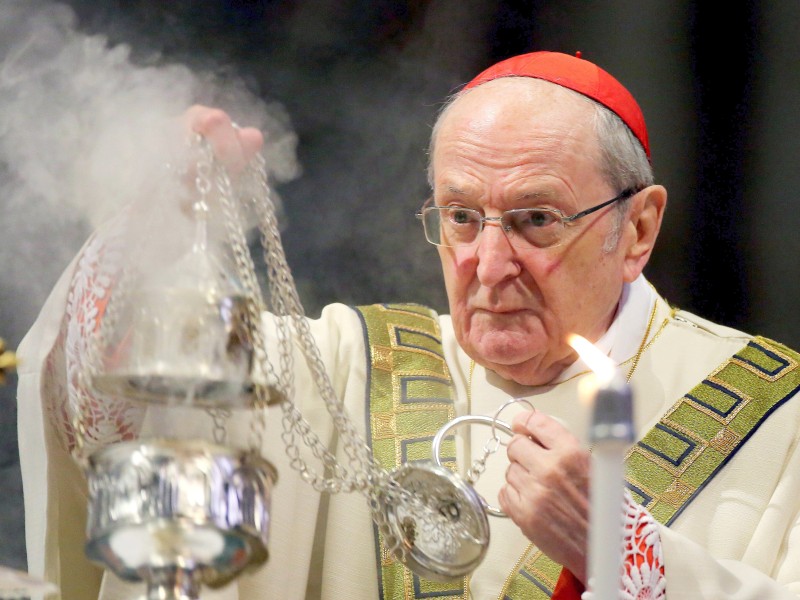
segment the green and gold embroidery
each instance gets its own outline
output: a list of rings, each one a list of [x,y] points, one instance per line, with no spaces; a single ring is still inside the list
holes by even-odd
[[[368,394],[368,438],[375,457],[384,468],[391,470],[407,462],[431,459],[431,441],[441,427],[455,417],[453,393],[450,374],[444,358],[438,321],[435,313],[426,307],[412,304],[392,304],[356,307],[364,326],[367,352]],[[445,584],[420,578],[411,572],[387,553],[376,529],[376,536],[380,562],[380,599],[385,600],[435,598],[441,600],[451,600],[464,598],[466,581]],[[455,465],[455,444],[452,439],[443,441],[442,454],[450,459],[450,467]]]
[[[636,500],[648,509],[659,522],[669,525],[758,428],[771,413],[796,392],[800,385],[799,354],[775,342],[759,337],[753,340],[677,402],[645,436],[629,451],[626,462],[628,486]]]
[[[800,388],[800,354],[764,337],[756,337],[677,402],[630,450],[626,459],[626,482],[635,500],[647,508],[656,519],[669,526],[701,490],[720,471],[767,417]],[[399,304],[358,307],[363,322],[368,350],[368,431],[374,455],[387,470],[409,461],[429,459],[432,438],[441,427],[454,417],[452,384],[441,346],[441,337],[435,313],[420,305]],[[442,584],[421,579],[386,554],[379,540],[381,600],[434,598],[448,600],[465,597],[466,581],[455,584]],[[550,598],[562,567],[531,546],[519,562],[500,596],[505,600],[536,600]],[[453,440],[443,443],[443,452],[456,461]]]
[[[648,509],[657,521],[670,525],[701,490],[725,465],[768,416],[800,388],[800,355],[784,346],[762,337],[756,337],[672,406],[654,427],[630,449],[626,459],[626,474],[627,484],[635,500]],[[534,548],[529,550],[530,554],[504,591],[502,598],[512,600],[535,600],[551,597],[561,567]]]

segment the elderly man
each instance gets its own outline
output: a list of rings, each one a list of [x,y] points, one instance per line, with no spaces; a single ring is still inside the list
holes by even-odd
[[[527,398],[536,409],[517,414],[507,460],[492,459],[480,482],[483,490],[499,490],[499,504],[511,519],[491,519],[491,542],[485,559],[471,576],[451,584],[429,582],[408,571],[378,549],[368,507],[359,495],[319,496],[297,476],[282,453],[279,423],[269,422],[263,454],[276,463],[281,478],[275,490],[271,558],[265,567],[206,597],[249,600],[264,598],[535,598],[576,596],[586,587],[590,450],[579,440],[588,427],[588,410],[578,402],[578,387],[588,372],[565,341],[569,333],[581,334],[608,355],[626,375],[634,391],[636,441],[626,459],[627,478],[624,598],[796,598],[800,593],[800,403],[794,394],[800,384],[799,355],[777,343],[722,327],[669,306],[642,276],[660,228],[668,194],[653,182],[645,123],[636,101],[612,76],[579,57],[543,52],[510,58],[478,76],[444,108],[432,134],[430,174],[433,195],[420,212],[428,241],[438,246],[450,305],[450,316],[437,316],[419,306],[328,307],[311,326],[336,391],[386,468],[398,466],[410,444],[426,440],[456,414],[494,415],[509,398]],[[20,379],[21,449],[26,482],[31,570],[59,582],[65,598],[107,598],[132,597],[142,589],[102,575],[79,556],[84,508],[79,474],[70,463],[67,424],[51,407],[64,405],[71,387],[58,379],[80,362],[80,327],[69,328],[81,308],[74,281],[87,281],[69,273],[20,351],[24,361]],[[220,155],[233,162],[245,161],[260,144],[258,131],[233,128],[224,113],[196,106],[187,114],[192,128],[207,137]],[[420,374],[452,386],[452,399],[407,395]],[[299,372],[297,396],[305,415],[317,412],[311,378]],[[463,454],[484,444],[488,431],[461,431]],[[411,412],[420,417],[411,431],[398,425]],[[331,426],[315,416],[323,439],[330,439]],[[62,304],[71,285],[65,320]]]

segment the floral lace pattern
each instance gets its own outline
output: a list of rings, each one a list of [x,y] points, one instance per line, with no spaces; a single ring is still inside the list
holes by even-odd
[[[100,394],[87,388],[81,376],[90,342],[100,323],[109,299],[113,283],[120,270],[121,258],[119,246],[120,232],[111,230],[106,236],[96,236],[88,242],[78,261],[70,284],[65,315],[57,341],[45,364],[47,397],[49,398],[48,412],[65,448],[72,453],[79,444],[76,429],[76,420],[79,415],[83,424],[82,442],[87,453],[98,447],[135,438],[145,416],[142,408],[123,399]]]
[[[629,493],[626,489],[623,503],[624,525],[623,550],[623,563],[620,583],[619,598],[626,600],[666,600],[666,579],[664,573],[664,564],[658,524],[647,510],[633,501]],[[595,600],[590,590],[581,594],[581,600]]]

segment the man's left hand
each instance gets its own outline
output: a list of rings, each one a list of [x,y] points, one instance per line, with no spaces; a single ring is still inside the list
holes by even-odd
[[[506,483],[501,489],[498,497],[502,509],[537,547],[552,559],[567,568],[582,582],[586,583],[586,561],[588,542],[590,453],[581,446],[577,438],[554,419],[538,411],[531,411],[518,414],[512,425],[515,435],[508,445],[507,452],[510,463],[506,475]]]

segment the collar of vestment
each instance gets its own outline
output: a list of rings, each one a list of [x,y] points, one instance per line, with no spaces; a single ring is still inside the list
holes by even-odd
[[[648,317],[652,312],[658,297],[650,283],[645,279],[644,275],[640,275],[633,283],[624,284],[619,304],[612,322],[607,331],[593,344],[600,350],[607,355],[617,364],[621,364],[635,355],[638,351],[647,329]],[[552,383],[556,384],[565,381],[586,371],[588,367],[579,359],[565,369]]]

